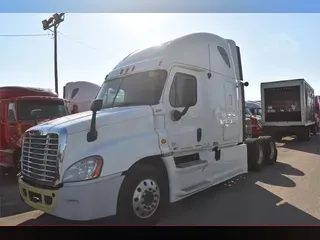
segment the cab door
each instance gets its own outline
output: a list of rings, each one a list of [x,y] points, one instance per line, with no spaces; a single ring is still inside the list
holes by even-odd
[[[169,144],[174,155],[184,152],[183,156],[189,151],[193,151],[201,148],[202,142],[203,121],[198,93],[199,89],[199,83],[197,80],[197,73],[189,70],[176,67],[173,67],[168,78],[169,82],[167,90],[165,92],[164,99],[164,103],[166,110],[165,125],[169,139]],[[174,119],[174,113],[178,111],[184,115],[179,119]]]
[[[4,105],[6,106],[4,126],[5,126],[5,137],[7,144],[7,148],[11,149],[15,149],[16,148],[16,144],[19,138],[18,133],[17,121],[16,106],[15,102],[8,102]]]

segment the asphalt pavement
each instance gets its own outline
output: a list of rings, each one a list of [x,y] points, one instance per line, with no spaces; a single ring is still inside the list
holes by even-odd
[[[287,138],[277,143],[279,152],[278,161],[274,166],[269,166],[258,173],[251,173],[245,174],[171,205],[167,215],[162,220],[159,224],[172,225],[294,225],[320,225],[320,135],[312,137],[310,142],[299,142],[291,138]],[[20,200],[16,180],[6,176],[0,180],[0,225],[31,225],[90,224],[115,224],[114,217],[87,222],[77,222],[60,219],[30,208]]]

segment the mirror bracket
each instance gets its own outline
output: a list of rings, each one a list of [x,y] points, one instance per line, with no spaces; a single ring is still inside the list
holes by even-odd
[[[186,114],[190,107],[191,106],[186,106],[183,110],[182,112],[181,112],[177,110],[172,110],[171,115],[172,122],[173,121],[178,121]]]
[[[87,134],[87,142],[94,142],[98,137],[98,133],[96,129],[96,113],[102,109],[103,101],[102,99],[94,99],[91,104],[90,107],[91,112],[92,110],[92,115],[90,129],[88,133]]]

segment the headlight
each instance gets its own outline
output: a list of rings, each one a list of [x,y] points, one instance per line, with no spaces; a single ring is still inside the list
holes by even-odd
[[[81,160],[77,162],[72,165],[65,171],[63,179],[63,182],[72,182],[88,180],[98,178],[100,175],[102,168],[103,163],[103,159],[99,156],[92,156]]]

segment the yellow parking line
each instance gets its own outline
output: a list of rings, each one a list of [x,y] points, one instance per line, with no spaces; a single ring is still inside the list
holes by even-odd
[[[44,213],[42,211],[34,210],[35,211],[31,211],[20,214],[18,214],[6,217],[0,218],[0,226],[15,226],[20,224],[26,221],[31,219],[35,219]]]

